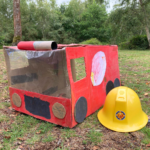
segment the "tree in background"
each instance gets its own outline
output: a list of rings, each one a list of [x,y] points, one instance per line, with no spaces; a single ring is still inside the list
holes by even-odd
[[[13,6],[12,8],[13,4],[13,1],[11,0],[0,0],[0,21],[1,19],[0,26],[0,45],[5,45],[7,43],[11,43],[13,38],[14,33],[13,26]]]
[[[109,19],[106,21],[110,24],[111,28],[111,32],[112,36],[111,41],[112,44],[117,44],[121,42],[127,41],[133,37],[133,36],[138,35],[145,34],[145,31],[143,27],[142,23],[139,19],[135,11],[134,14],[131,6],[127,6],[129,7],[120,8],[116,8],[118,9],[113,10],[109,16]]]
[[[33,41],[41,38],[38,34],[37,25],[38,21],[37,23],[38,20],[36,12],[37,12],[37,7],[36,9],[35,1],[30,0],[30,1],[25,0],[21,0],[20,2],[21,16],[22,33],[22,40],[28,41],[32,40]]]
[[[14,24],[14,34],[13,43],[11,44],[16,45],[17,45],[20,40],[21,42],[22,37],[22,33],[21,22],[20,7],[20,0],[13,0],[13,10]]]
[[[94,1],[88,1],[84,2],[80,0],[71,0],[68,6],[65,10],[64,14],[65,18],[65,22],[63,22],[63,26],[65,30],[65,32],[69,33],[72,36],[70,37],[74,37],[76,42],[81,42],[92,38],[96,38],[101,41],[104,42],[108,42],[110,37],[109,26],[110,25],[106,24],[105,23],[108,17],[108,15],[106,11],[105,5],[98,2],[98,3],[93,0]]]
[[[0,0],[0,7],[4,6],[0,11],[2,15],[1,16],[5,23],[0,30],[4,31],[3,35],[7,34],[10,39],[10,32],[12,37],[13,30],[12,26],[13,20],[12,16],[13,6],[14,3],[14,31],[15,33],[13,42],[16,44],[21,39],[26,41],[33,40],[54,40],[60,43],[78,43],[91,38],[98,38],[99,40],[106,41],[109,36],[107,26],[104,24],[108,17],[105,7],[105,5],[101,4],[99,0],[98,2],[93,1],[71,0],[68,5],[64,4],[58,7],[55,0],[36,0],[38,1],[32,0],[23,0],[19,1],[15,0],[13,4],[11,0]],[[6,38],[2,37],[5,41],[5,42],[10,43],[10,40],[6,40]],[[9,12],[11,12],[11,17],[6,17]],[[8,28],[10,25],[10,30],[5,30],[6,26]],[[19,17],[20,13],[21,13],[21,22]],[[10,6],[10,10],[6,9]],[[22,36],[20,35],[22,30]],[[14,41],[17,39],[18,41]],[[20,11],[21,8],[21,12]]]
[[[79,35],[80,33],[78,23],[79,22],[81,21],[82,15],[86,8],[85,3],[80,0],[72,0],[70,1],[68,6],[65,5],[65,10],[63,14],[63,17],[62,24],[64,28],[65,32],[66,33],[70,36],[65,38],[68,38],[68,40],[66,40],[63,42],[69,43],[67,42],[71,43],[69,42],[75,43],[79,42]],[[71,37],[71,40],[69,40],[70,39]]]
[[[109,26],[106,22],[108,18],[108,15],[106,11],[105,5],[101,4],[101,5],[93,1],[93,3],[90,3],[84,11],[81,18],[77,24],[78,24],[78,38],[80,42],[81,42],[88,39],[92,38],[96,38],[102,42],[108,42],[110,37]]]
[[[132,9],[132,13],[136,14],[136,15],[141,22],[143,26],[143,27],[145,30],[149,44],[149,49],[150,47],[150,36],[149,27],[150,21],[149,16],[150,10],[149,8],[150,0],[118,0],[121,2],[121,6],[129,7],[129,5],[131,9],[132,7],[131,11]]]
[[[79,43],[83,41],[88,40],[92,38],[96,38],[103,43],[110,44],[117,44],[128,41],[134,36],[139,35],[147,34],[147,37],[149,37],[150,11],[150,4],[148,0],[120,0],[121,4],[114,7],[113,11],[108,14],[106,8],[108,0],[70,0],[69,4],[64,4],[57,6],[56,0],[23,0],[19,1],[14,0],[14,2],[11,0],[0,0],[0,17],[1,21],[0,26],[0,45],[12,43],[12,39],[18,36],[19,34],[19,40],[14,43],[17,43],[21,38],[26,41],[35,40],[41,41],[42,40],[54,40],[58,43],[64,43],[68,44],[73,43]],[[14,12],[14,16],[15,22],[13,20],[13,4],[17,1],[16,5],[14,5],[14,8],[17,12]],[[21,20],[20,22],[17,14],[21,9]],[[13,27],[13,23],[15,23],[14,29]],[[22,30],[22,36],[20,35]]]

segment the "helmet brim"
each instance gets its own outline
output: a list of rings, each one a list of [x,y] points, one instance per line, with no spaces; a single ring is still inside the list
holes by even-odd
[[[105,115],[103,111],[103,109],[101,109],[98,113],[97,115],[98,119],[102,125],[111,130],[119,132],[133,132],[141,129],[147,124],[148,120],[148,117],[143,111],[142,114],[141,116],[143,116],[137,120],[136,123],[132,124],[134,123],[131,124],[130,122],[126,124],[125,122],[125,124],[123,123],[114,122],[114,121],[109,119],[105,117]]]

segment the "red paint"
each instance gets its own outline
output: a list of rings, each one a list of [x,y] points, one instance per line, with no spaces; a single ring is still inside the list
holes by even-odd
[[[11,88],[9,88],[10,92],[10,98],[12,106],[16,111],[20,111],[21,112],[29,115],[39,119],[43,120],[60,125],[67,127],[72,127],[71,120],[71,100],[69,99],[64,98],[60,97],[61,98],[57,97],[53,97],[49,96],[36,93],[27,91],[25,91],[9,87]],[[24,95],[28,95],[27,96],[40,98],[41,100],[46,101],[50,103],[49,107],[51,116],[51,119],[47,119],[43,117],[35,115],[34,115],[28,111],[26,110],[25,105],[24,99]],[[65,107],[66,111],[66,115],[65,115],[64,119],[59,119],[54,116],[52,111],[52,107],[54,103],[56,103],[57,102],[61,104]],[[16,107],[13,103],[12,99],[12,95],[15,93],[17,93],[20,97],[22,101],[22,104],[20,108]]]
[[[72,121],[73,125],[71,126],[75,126],[77,124],[74,117],[74,108],[77,100],[82,96],[84,96],[87,100],[88,105],[88,109],[87,116],[88,116],[93,113],[101,107],[104,103],[106,96],[106,85],[109,80],[113,81],[114,83],[115,78],[118,78],[120,80],[119,70],[118,61],[118,47],[116,46],[87,46],[85,47],[78,47],[66,48],[67,62],[68,72],[71,85],[72,93]],[[103,82],[98,86],[93,86],[91,80],[92,60],[95,54],[100,51],[101,51],[105,53],[106,59],[106,74],[105,72],[106,83],[103,79]],[[86,58],[85,59],[85,63],[86,71],[87,76],[83,79],[79,81],[75,82],[73,81],[71,69],[70,65],[70,59],[74,59],[79,58],[82,57]]]
[[[23,50],[35,50],[34,47],[33,43],[35,42],[33,41],[22,41],[20,42],[19,42],[17,46],[18,46],[18,49]]]
[[[71,88],[71,99],[68,99],[60,97],[53,97],[40,94],[22,90],[16,89],[10,87],[10,95],[12,106],[15,110],[19,111],[40,119],[63,126],[72,128],[73,127],[77,124],[74,117],[74,111],[75,105],[77,101],[80,97],[85,97],[87,100],[88,108],[87,115],[86,117],[90,115],[100,108],[104,103],[106,96],[106,84],[110,79],[113,83],[116,78],[120,79],[118,61],[118,47],[116,46],[88,46],[72,47],[68,47],[66,46],[68,45],[58,45],[58,47],[62,47],[64,46],[68,48],[66,48],[67,67]],[[46,101],[50,103],[50,107],[49,105],[51,115],[51,119],[46,119],[43,117],[37,116],[32,114],[25,109],[24,96],[25,95],[42,99],[40,100]],[[100,51],[101,51],[105,53],[106,59],[106,70],[104,78],[101,84],[97,86],[93,86],[91,80],[92,60],[95,54]],[[84,57],[86,70],[86,77],[81,80],[74,82],[72,76],[70,60],[72,59],[81,58],[79,57]],[[59,119],[54,116],[52,111],[52,107],[54,103],[56,103],[57,102],[61,103],[65,108],[66,110],[66,115],[64,119]],[[12,102],[12,96],[15,92],[16,93],[20,95],[22,102],[21,108],[17,108]]]

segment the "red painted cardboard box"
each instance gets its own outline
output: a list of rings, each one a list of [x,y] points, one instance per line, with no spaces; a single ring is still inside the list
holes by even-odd
[[[120,86],[120,79],[118,61],[118,46],[103,46],[81,45],[73,47],[74,46],[70,47],[66,45],[58,45],[59,49],[55,50],[47,51],[32,51],[20,50],[16,47],[4,47],[4,51],[8,75],[11,104],[14,109],[21,112],[46,121],[66,127],[72,128],[79,123],[83,122],[85,118],[92,114],[102,106],[109,91],[115,87]],[[77,75],[77,71],[81,64],[77,62],[81,60],[83,61],[81,71],[85,72],[83,79],[78,79]]]

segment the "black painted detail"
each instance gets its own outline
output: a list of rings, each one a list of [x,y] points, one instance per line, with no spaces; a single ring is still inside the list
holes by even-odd
[[[41,93],[45,95],[50,95],[56,92],[58,88],[58,86],[54,87],[52,87],[47,90],[43,92]]]
[[[35,98],[28,96],[24,95],[25,99],[25,106],[26,110],[35,115],[43,117],[47,119],[51,119],[51,117],[49,107],[50,103],[45,101],[42,101],[41,99],[34,97]]]
[[[83,122],[86,116],[87,112],[87,102],[86,98],[82,97],[80,97],[76,103],[75,108],[75,118],[76,122],[81,123]]]
[[[12,85],[20,83],[31,82],[34,80],[32,79],[38,79],[38,77],[36,73],[32,73],[29,75],[21,75],[15,76],[11,76],[11,83]]]
[[[106,86],[106,96],[114,87],[114,85],[112,81],[108,81],[108,82]]]
[[[114,87],[119,87],[120,86],[120,82],[118,78],[116,78],[114,82]]]

